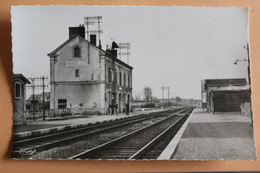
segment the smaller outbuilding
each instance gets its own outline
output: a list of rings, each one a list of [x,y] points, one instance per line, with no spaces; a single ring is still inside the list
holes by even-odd
[[[250,87],[247,83],[246,79],[244,78],[237,78],[233,79],[206,79],[201,81],[201,90],[202,102],[203,108],[206,108],[208,112],[214,113],[215,112],[241,112],[241,105],[245,103],[250,103],[250,99],[251,93]]]
[[[14,113],[13,119],[14,125],[22,125],[26,124],[26,118],[25,114],[26,108],[26,87],[25,89],[26,84],[30,84],[30,81],[25,77],[21,74],[14,74],[13,77],[13,82],[14,90],[13,88],[14,94],[14,106],[13,104],[14,110],[13,109]]]
[[[45,110],[47,110],[48,111],[50,107],[50,92],[43,92],[45,93],[35,94],[33,96],[33,94],[27,99],[26,104],[26,111],[31,113],[31,112],[35,111],[36,112],[42,112],[43,108],[43,95],[44,97],[44,106]]]

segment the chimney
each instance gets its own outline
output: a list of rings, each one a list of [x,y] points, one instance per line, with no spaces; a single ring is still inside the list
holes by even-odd
[[[96,46],[96,35],[94,34],[92,35],[90,35],[90,43]]]
[[[115,41],[112,42],[112,47],[110,48],[112,48],[110,53],[116,57],[117,59],[117,48],[119,48],[119,47]]]
[[[85,28],[83,24],[81,25],[80,25],[77,27],[69,27],[69,38],[71,38],[75,36],[76,35],[78,35],[85,39]]]
[[[113,41],[112,44],[112,50],[117,49],[115,48],[119,48],[119,47],[115,41]]]
[[[116,59],[117,57],[117,50],[116,49],[112,49],[110,53],[115,56]]]
[[[105,51],[112,55],[116,58],[117,58],[117,50],[113,49],[108,49]]]
[[[116,58],[117,58],[117,50],[119,47],[117,43],[113,41],[111,47],[111,49],[108,49],[108,44],[107,47],[106,53],[107,52],[112,55]]]

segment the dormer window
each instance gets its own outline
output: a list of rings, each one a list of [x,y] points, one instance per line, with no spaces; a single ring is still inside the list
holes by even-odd
[[[75,46],[77,47],[74,47],[74,57],[76,58],[80,58],[81,54],[81,50],[79,46]]]
[[[14,94],[15,99],[21,99],[21,84],[18,82],[16,82],[14,88],[15,93]]]

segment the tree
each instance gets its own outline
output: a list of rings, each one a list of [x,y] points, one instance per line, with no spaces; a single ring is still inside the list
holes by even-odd
[[[146,101],[150,101],[152,98],[152,89],[151,88],[147,86],[148,87],[144,87],[143,94],[144,92],[144,98]]]

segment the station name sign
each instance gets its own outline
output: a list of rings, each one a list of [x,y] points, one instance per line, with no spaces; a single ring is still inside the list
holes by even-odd
[[[84,66],[88,66],[88,65],[87,61],[79,60],[77,61],[73,60],[75,61],[66,61],[66,67],[71,67]]]

